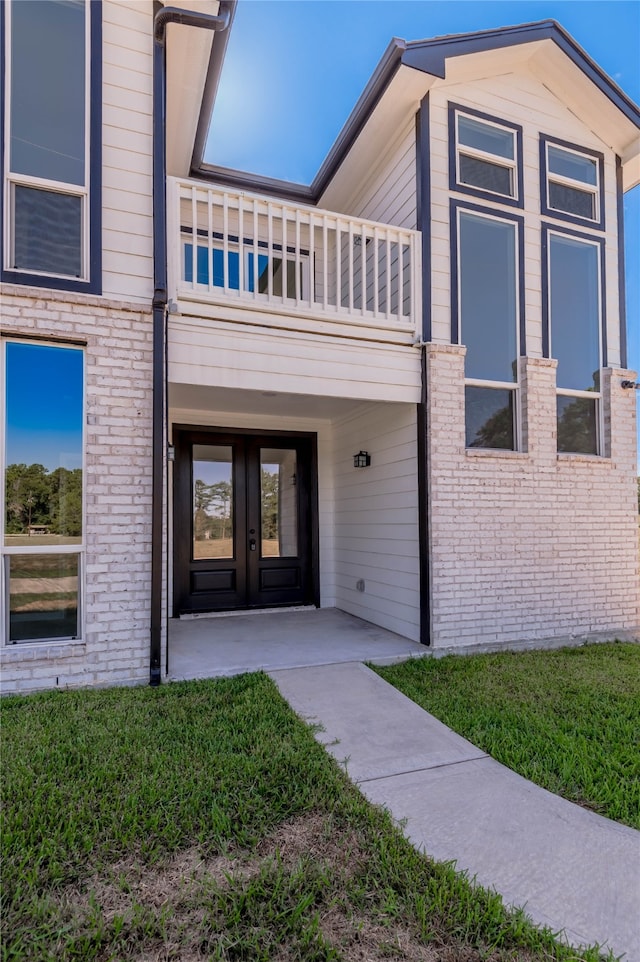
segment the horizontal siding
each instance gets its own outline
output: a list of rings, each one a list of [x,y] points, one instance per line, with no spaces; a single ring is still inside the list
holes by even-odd
[[[439,81],[430,93],[432,260],[432,312],[433,340],[439,343],[449,343],[451,302],[449,221],[448,122],[447,106],[450,101],[474,108],[499,118],[519,124],[523,127],[524,191],[525,208],[515,212],[525,216],[525,311],[527,327],[527,353],[532,356],[542,356],[542,276],[540,230],[539,135],[543,133],[605,153],[605,200],[607,285],[606,290],[607,329],[610,364],[618,364],[620,360],[617,260],[618,250],[616,202],[615,157],[612,151],[541,83],[525,71],[466,83],[449,84]],[[455,195],[485,207],[485,202],[468,195]],[[596,230],[593,236],[603,236]]]
[[[105,296],[136,302],[149,302],[153,292],[152,193],[152,4],[144,2],[119,3],[105,0],[103,7],[103,290]]]
[[[357,412],[334,423],[335,573],[337,606],[350,613],[418,641],[420,620],[416,424],[416,406],[375,404],[364,406]],[[369,451],[372,463],[368,469],[353,468],[353,453],[361,449]],[[355,584],[364,579],[365,592],[358,591]]]
[[[415,121],[412,119],[373,170],[349,205],[349,214],[409,229],[416,229],[417,224],[416,209],[416,188]]]
[[[256,390],[275,390],[290,393],[371,400],[418,401],[420,392],[420,356],[416,348],[364,343],[349,340],[276,330],[266,334],[259,329],[227,322],[199,322],[172,315],[169,324],[170,380],[180,383],[209,385]]]

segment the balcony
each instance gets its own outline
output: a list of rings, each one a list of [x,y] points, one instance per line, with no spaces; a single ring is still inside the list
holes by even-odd
[[[304,329],[308,321],[323,322],[323,331],[410,343],[421,324],[421,260],[419,232],[413,231],[243,192],[222,189],[197,181],[168,179],[169,295],[181,313],[206,313],[215,306],[215,317],[249,321],[260,314],[260,322]]]

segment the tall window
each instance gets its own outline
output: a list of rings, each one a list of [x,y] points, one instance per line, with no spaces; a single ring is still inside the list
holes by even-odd
[[[463,208],[452,202],[452,235],[457,272],[452,315],[452,342],[464,344],[467,349],[465,364],[465,418],[467,447],[517,449],[517,416],[518,356],[520,352],[520,302],[521,221]]]
[[[6,618],[2,628],[6,644],[78,638],[81,634],[80,591],[83,549],[83,417],[84,395],[82,349],[34,342],[7,341],[4,345],[4,405],[2,575]]]
[[[450,165],[450,190],[471,194],[512,206],[523,206],[522,173],[522,127],[455,104],[449,104]]]
[[[543,214],[574,223],[604,229],[603,188],[604,159],[603,154],[562,141],[556,141],[542,135],[540,151],[541,183],[541,209]]]
[[[601,280],[603,241],[582,236],[543,227],[543,262],[546,275],[547,297],[545,306],[545,338],[548,354],[557,359],[557,417],[558,452],[600,454],[600,373],[603,352],[602,339],[603,324]]]
[[[71,289],[95,289],[96,275],[95,250],[92,264],[90,217],[99,203],[99,183],[92,183],[92,176],[99,181],[99,165],[91,164],[91,106],[99,120],[99,63],[91,63],[92,16],[97,19],[93,32],[99,31],[100,7],[81,0],[15,0],[5,5],[6,29],[6,90],[4,230],[4,273],[7,280]],[[92,188],[94,193],[94,210],[90,210]]]

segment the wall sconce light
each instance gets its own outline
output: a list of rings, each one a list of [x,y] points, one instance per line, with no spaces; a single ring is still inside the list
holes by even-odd
[[[353,459],[354,467],[359,468],[370,466],[371,460],[369,453],[365,451],[361,451],[353,455]]]

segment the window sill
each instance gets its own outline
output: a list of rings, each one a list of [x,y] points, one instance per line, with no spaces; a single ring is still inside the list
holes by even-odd
[[[50,660],[71,655],[82,654],[86,653],[86,643],[83,639],[72,640],[66,639],[54,640],[26,641],[14,643],[7,643],[0,648],[1,657],[3,662],[35,661],[40,657]]]
[[[571,462],[595,464],[602,464],[611,467],[611,458],[600,455],[590,455],[582,453],[558,452],[557,455],[557,460],[560,462]]]
[[[505,449],[481,448],[465,448],[465,456],[472,458],[478,457],[481,458],[487,457],[492,458],[501,458],[521,460],[526,460],[530,457],[527,452],[517,451]]]

